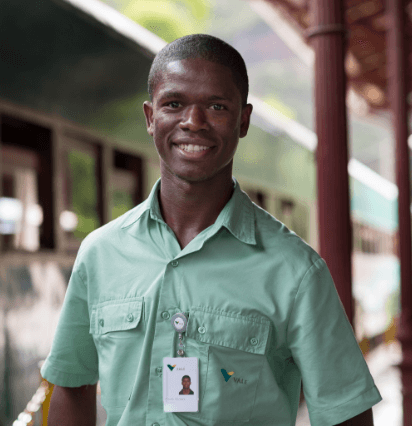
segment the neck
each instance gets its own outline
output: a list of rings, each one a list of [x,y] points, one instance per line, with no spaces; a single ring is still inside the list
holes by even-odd
[[[164,220],[173,231],[178,239],[181,248],[188,244],[195,236],[214,223],[222,210],[233,194],[232,168],[225,173],[219,174],[210,179],[199,182],[189,182],[167,172],[162,170],[159,197],[159,203],[161,212]]]

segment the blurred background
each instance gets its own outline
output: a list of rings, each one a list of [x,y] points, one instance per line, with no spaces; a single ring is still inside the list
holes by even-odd
[[[304,35],[311,22],[310,0],[225,0],[36,0],[0,0],[0,405],[0,426],[32,424],[42,425],[42,392],[36,392],[41,382],[39,364],[48,354],[74,260],[81,241],[88,233],[121,215],[145,199],[160,174],[158,155],[146,129],[141,103],[148,98],[146,84],[152,57],[168,42],[190,33],[207,33],[223,39],[235,47],[245,59],[250,79],[250,101],[254,106],[251,128],[247,137],[241,140],[235,157],[233,174],[252,200],[284,223],[318,251],[319,247],[319,228],[317,207],[315,110],[314,105],[314,51]],[[347,90],[350,215],[352,230],[352,293],[354,305],[353,328],[383,400],[373,408],[376,426],[401,426],[403,415],[400,371],[396,365],[401,361],[401,346],[396,336],[400,312],[400,264],[398,256],[398,188],[395,182],[395,145],[387,96],[382,74],[386,72],[385,35],[389,23],[383,0],[352,0],[345,2],[345,21],[349,28],[345,68],[350,83]],[[297,421],[298,426],[310,425],[303,395]],[[104,424],[104,411],[99,407],[99,424]]]

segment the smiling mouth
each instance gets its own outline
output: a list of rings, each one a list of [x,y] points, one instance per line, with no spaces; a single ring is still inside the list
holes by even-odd
[[[173,147],[177,149],[177,152],[180,157],[186,160],[203,160],[209,157],[215,150],[216,146],[208,147],[200,145],[188,144],[173,144]]]
[[[214,147],[203,146],[205,145],[187,144],[175,144],[179,149],[185,151],[185,152],[194,153],[209,150],[213,148]]]

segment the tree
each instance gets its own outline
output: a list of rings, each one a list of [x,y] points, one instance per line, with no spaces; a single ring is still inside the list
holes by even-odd
[[[211,6],[209,0],[108,0],[104,1],[150,31],[156,34],[168,42],[185,35],[204,32],[207,27],[207,20],[210,16]]]

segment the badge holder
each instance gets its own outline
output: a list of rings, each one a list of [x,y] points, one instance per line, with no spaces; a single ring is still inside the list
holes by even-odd
[[[163,358],[163,399],[165,412],[198,412],[199,392],[199,382],[198,357],[185,357],[183,338],[183,334],[186,330],[188,321],[186,315],[182,313],[177,313],[171,317],[171,322],[175,332],[179,333],[179,343],[177,353],[178,357],[167,357]]]

